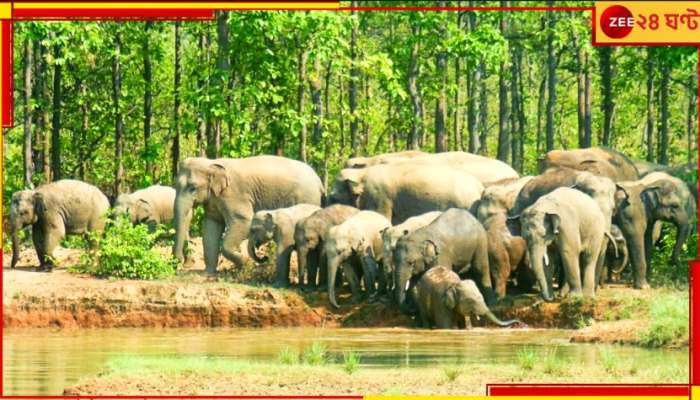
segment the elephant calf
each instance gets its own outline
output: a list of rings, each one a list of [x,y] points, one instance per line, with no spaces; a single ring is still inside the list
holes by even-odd
[[[168,223],[172,221],[176,191],[173,187],[158,185],[152,186],[138,190],[130,194],[122,194],[118,196],[114,206],[114,211],[115,215],[128,215],[133,224],[140,223],[144,223],[153,226]]]
[[[361,211],[341,224],[330,228],[324,246],[324,251],[328,259],[328,290],[329,300],[332,306],[339,308],[335,295],[335,280],[338,269],[341,265],[350,284],[354,299],[358,300],[360,296],[359,282],[354,271],[360,264],[364,277],[365,288],[371,298],[373,294],[375,279],[378,271],[375,254],[381,253],[381,231],[391,225],[388,219],[382,215],[372,211]],[[381,287],[386,282],[379,282]]]
[[[629,259],[629,255],[627,243],[622,232],[616,225],[612,225],[611,230],[611,235],[612,241],[610,242],[605,250],[605,264],[601,276],[601,286],[604,282],[603,281],[605,278],[609,282],[621,280],[620,279],[622,272],[627,266]],[[613,240],[617,246],[613,245]]]
[[[418,306],[420,324],[425,328],[451,329],[456,328],[471,328],[470,315],[486,316],[490,321],[502,327],[507,327],[520,322],[517,320],[501,321],[490,311],[475,283],[471,280],[460,280],[459,276],[448,267],[442,266],[436,266],[427,271],[416,284],[416,302]]]
[[[40,264],[40,270],[50,272],[53,266],[52,257],[54,250],[62,239],[68,234],[83,234],[89,232],[102,232],[104,228],[109,204],[107,197],[96,187],[84,182],[73,180],[60,180],[55,182],[40,186],[34,190],[25,190],[14,193],[11,200],[10,215],[13,251],[11,267],[15,267],[19,257],[19,231],[28,225],[32,225],[32,232],[34,244]]]
[[[291,253],[294,249],[294,230],[297,222],[309,216],[321,208],[310,204],[299,204],[294,206],[275,210],[263,210],[255,213],[252,220],[248,237],[248,252],[251,258],[258,262],[266,262],[265,258],[257,255],[258,246],[273,240],[276,246],[276,274],[275,287],[289,287],[289,278]]]
[[[492,215],[482,222],[487,233],[488,241],[488,249],[490,270],[495,293],[499,300],[504,298],[506,294],[506,286],[511,276],[517,271],[519,275],[518,284],[521,287],[526,286],[531,280],[531,275],[527,263],[526,250],[527,252],[527,245],[522,237],[513,235],[506,224],[506,213],[497,213]],[[528,282],[521,282],[524,280]]]
[[[294,241],[297,254],[299,283],[302,289],[313,287],[319,288],[325,284],[327,276],[326,257],[322,250],[329,228],[340,224],[359,212],[357,208],[341,204],[337,204],[318,210],[309,216],[298,221],[294,231]],[[307,280],[304,286],[304,280],[305,276]],[[317,274],[320,276],[317,283]]]

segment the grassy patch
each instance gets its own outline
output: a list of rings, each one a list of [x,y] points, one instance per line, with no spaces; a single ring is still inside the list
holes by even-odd
[[[354,352],[350,351],[343,352],[343,370],[351,375],[358,370],[360,362],[360,358],[358,354]]]
[[[650,347],[659,347],[683,343],[688,341],[689,304],[688,292],[672,292],[665,293],[651,300],[649,307],[649,324],[647,328],[639,333],[639,340],[640,344]]]
[[[299,352],[295,350],[288,347],[284,347],[278,354],[278,359],[281,364],[288,365],[293,365],[298,364],[300,360],[300,356]]]
[[[442,371],[444,376],[448,382],[453,382],[461,375],[463,371],[463,367],[459,365],[455,364],[453,365],[447,365],[442,368]]]
[[[322,343],[318,341],[314,341],[310,347],[302,354],[302,359],[304,363],[311,365],[325,365],[328,360],[328,356],[326,346]]]
[[[613,375],[617,375],[621,368],[620,364],[620,360],[617,354],[611,349],[604,348],[599,351],[599,357],[600,363],[604,370],[608,373]]]
[[[533,349],[526,347],[520,349],[517,353],[517,358],[519,366],[524,370],[528,371],[533,370],[538,359],[536,352]]]

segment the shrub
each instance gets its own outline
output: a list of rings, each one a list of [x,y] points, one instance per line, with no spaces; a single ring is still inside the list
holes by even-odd
[[[525,347],[520,349],[517,353],[517,359],[520,366],[523,370],[532,370],[535,366],[537,359],[537,355],[531,348]]]
[[[566,361],[557,356],[558,348],[548,349],[544,355],[542,360],[543,370],[544,373],[552,375],[562,375],[566,367]]]
[[[450,382],[454,382],[459,376],[462,372],[462,367],[458,365],[454,364],[456,365],[448,365],[444,367],[443,368],[443,373],[448,381]]]
[[[343,363],[344,361],[343,367],[344,371],[351,375],[359,368],[360,358],[358,354],[354,352],[350,351],[343,352]]]
[[[662,295],[652,300],[650,306],[650,323],[648,327],[639,334],[640,344],[651,347],[660,347],[679,342],[686,341],[688,337],[689,305],[687,292],[674,292]]]
[[[314,341],[310,347],[304,352],[302,357],[305,363],[311,365],[325,365],[328,357],[326,347],[322,342]]]
[[[69,269],[74,272],[86,273],[101,277],[109,277],[131,279],[156,279],[175,274],[177,262],[170,256],[166,256],[153,249],[156,241],[163,231],[161,227],[151,234],[145,225],[132,225],[126,217],[118,217],[117,219],[108,221],[104,234],[90,234],[89,238],[95,245],[95,249],[88,249],[81,257],[80,264]]]
[[[299,363],[300,357],[299,352],[288,347],[284,347],[278,354],[278,359],[282,364],[287,365],[294,365]]]
[[[619,358],[615,352],[609,349],[602,348],[599,352],[599,359],[602,366],[605,371],[610,374],[616,374],[619,370]]]

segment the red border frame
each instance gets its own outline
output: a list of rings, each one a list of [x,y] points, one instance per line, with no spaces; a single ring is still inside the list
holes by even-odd
[[[0,28],[3,34],[1,67],[3,72],[2,103],[1,117],[2,127],[12,127],[14,121],[13,88],[13,21],[31,20],[213,20],[215,9],[188,9],[184,8],[160,9],[75,9],[46,8],[44,9],[24,9],[12,10],[12,18],[0,21]],[[700,368],[695,369],[692,365],[700,365],[700,352],[694,353],[695,341],[700,335],[700,327],[693,324],[697,313],[700,318],[700,308],[693,304],[699,300],[692,294],[700,289],[700,279],[695,279],[694,270],[700,268],[700,261],[692,261],[689,270],[690,310],[689,383],[677,385],[613,384],[600,385],[594,384],[486,384],[486,391],[489,396],[689,396],[693,382],[700,382]],[[630,43],[612,44],[596,42],[596,7],[417,7],[408,6],[386,7],[345,7],[335,8],[289,9],[295,11],[312,10],[357,11],[591,11],[592,42],[594,46],[661,46],[672,45],[695,46],[688,43]],[[11,399],[80,399],[84,398],[101,399],[123,398],[128,399],[178,399],[182,398],[203,399],[283,399],[287,398],[304,399],[361,399],[362,396],[163,396],[156,395],[144,396],[54,396],[28,395],[4,396],[4,386],[0,386],[0,397]],[[281,10],[274,7],[264,7],[265,3],[277,3],[283,1],[267,0],[258,2],[262,5],[255,10]],[[698,75],[700,78],[700,43],[698,49]],[[155,0],[154,2],[177,3],[181,1]],[[3,345],[0,341],[0,359],[3,355]],[[244,8],[227,8],[227,10],[249,10]],[[698,112],[698,128],[700,133],[700,112]],[[0,380],[4,372],[0,367]],[[700,85],[698,85],[698,96],[700,99]],[[700,171],[700,157],[698,157],[698,168]],[[700,153],[700,137],[697,144]],[[4,329],[4,325],[0,330],[0,337]],[[0,317],[4,310],[0,307]],[[0,278],[0,291],[3,284]],[[0,250],[0,261],[3,254]],[[22,3],[34,2],[29,0]]]

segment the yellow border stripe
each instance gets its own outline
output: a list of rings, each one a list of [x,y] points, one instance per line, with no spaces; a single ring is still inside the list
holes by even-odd
[[[339,8],[339,2],[273,2],[269,3],[255,2],[203,2],[181,3],[149,3],[145,2],[113,3],[94,2],[78,3],[64,3],[60,2],[52,3],[45,2],[39,3],[23,3],[22,2],[13,4],[14,9],[237,9],[296,9]]]
[[[493,397],[485,396],[378,396],[364,396],[362,400],[463,400],[529,400],[594,400],[683,400],[688,400],[688,396],[598,396],[510,396],[497,396]]]

